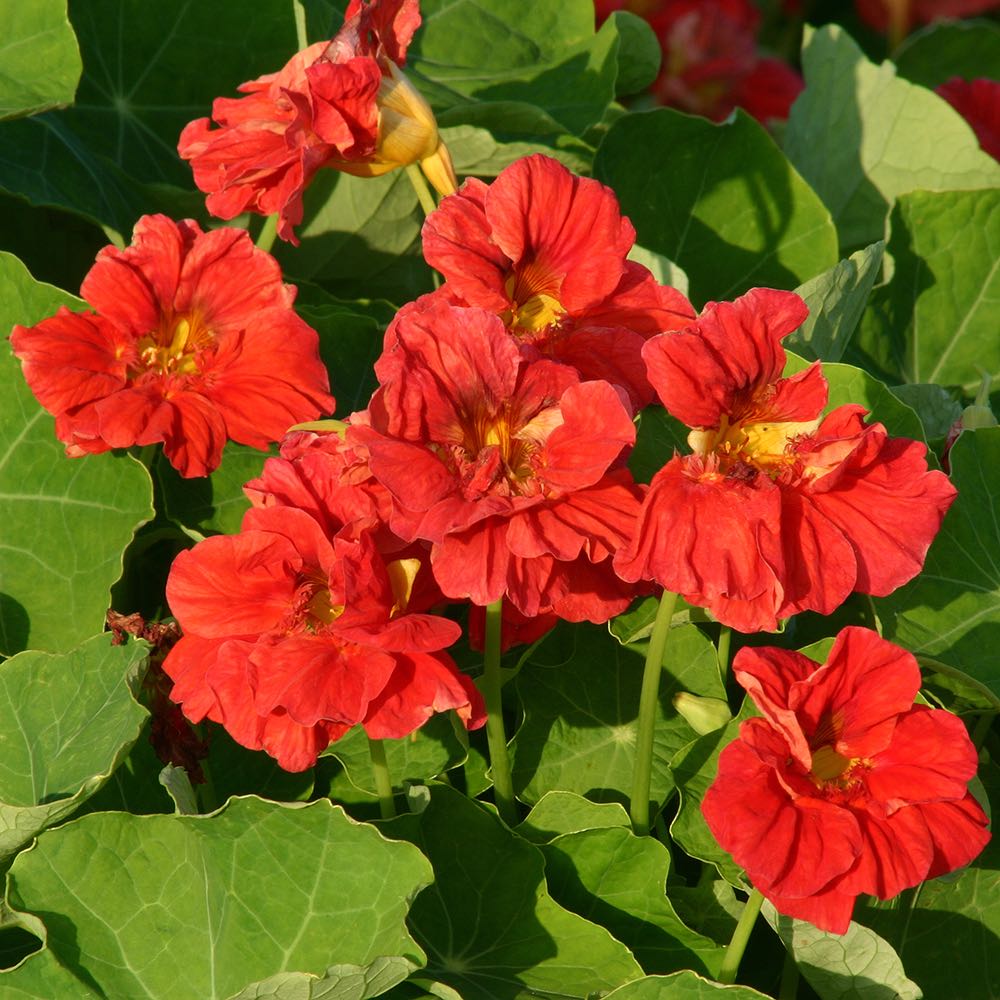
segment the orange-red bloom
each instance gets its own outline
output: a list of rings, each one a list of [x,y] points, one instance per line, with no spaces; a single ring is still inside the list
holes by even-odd
[[[927,470],[924,444],[889,437],[881,424],[864,424],[861,406],[840,406],[821,419],[828,388],[818,363],[790,378],[781,378],[786,356],[779,342],[806,319],[806,306],[795,293],[756,288],[732,303],[710,303],[690,329],[652,339],[643,350],[650,378],[667,410],[693,429],[688,439],[694,454],[674,457],[652,479],[632,540],[616,557],[615,567],[625,580],[650,579],[708,609],[721,621],[745,632],[776,628],[778,619],[806,610],[830,614],[852,591],[884,596],[917,574],[956,492],[942,472]]]
[[[635,241],[634,227],[621,215],[615,193],[595,180],[577,177],[552,158],[534,154],[507,167],[490,185],[473,178],[429,216],[423,228],[424,255],[429,264],[444,275],[447,283],[435,294],[457,305],[478,307],[498,314],[519,343],[539,354],[572,366],[586,379],[604,379],[625,388],[637,409],[653,399],[640,357],[645,338],[688,324],[696,315],[687,299],[678,290],[658,284],[646,267],[626,259]]]
[[[356,417],[347,431],[347,442],[367,449],[370,472],[392,495],[391,527],[399,537],[431,541],[434,574],[444,594],[486,605],[506,595],[524,616],[554,613],[571,620],[603,621],[626,607],[635,589],[622,583],[610,569],[610,555],[622,542],[639,505],[639,491],[624,468],[613,468],[634,439],[634,426],[619,392],[606,382],[582,383],[572,368],[546,360],[527,361],[496,316],[483,310],[453,307],[433,297],[397,316],[389,346],[375,366],[381,385],[370,403],[367,428]]]
[[[742,722],[738,738],[721,752],[717,778],[702,801],[702,813],[718,841],[746,871],[750,881],[782,912],[838,934],[848,930],[855,897],[864,893],[888,899],[904,889],[968,864],[988,842],[987,818],[966,787],[976,770],[977,754],[960,719],[948,712],[912,705],[921,681],[915,657],[864,628],[848,627],[839,634],[826,662],[820,665],[801,654],[770,647],[741,649],[734,659],[734,674],[764,716]]]
[[[984,78],[969,81],[958,77],[953,77],[936,88],[936,92],[957,110],[966,120],[976,133],[981,148],[996,159],[1000,161],[1000,81]]]
[[[324,748],[358,723],[374,738],[398,738],[409,734],[436,712],[455,709],[468,728],[482,725],[486,718],[478,691],[442,650],[459,638],[457,623],[410,609],[410,601],[422,561],[414,557],[390,558],[379,552],[373,521],[362,518],[343,525],[333,536],[308,512],[281,504],[248,511],[239,535],[211,537],[176,557],[167,584],[167,599],[185,634],[163,665],[175,683],[171,695],[195,723],[206,717],[220,722],[240,744],[269,752],[288,771],[310,767]]]
[[[293,228],[303,220],[302,192],[322,166],[370,177],[418,161],[443,195],[456,189],[454,173],[428,103],[398,69],[420,20],[417,0],[352,0],[346,11],[344,25],[332,42],[319,42],[296,54],[281,71],[241,85],[238,89],[248,96],[236,99],[217,98],[211,114],[219,129],[213,129],[208,118],[197,119],[184,128],[177,146],[181,157],[191,162],[196,185],[208,195],[206,205],[212,214],[227,220],[245,211],[279,215],[278,236],[297,244]]]
[[[40,403],[56,417],[56,433],[71,456],[163,441],[165,457],[185,476],[204,476],[218,466],[226,439],[262,448],[279,439],[289,426],[333,410],[327,374],[318,355],[318,335],[293,312],[295,287],[283,284],[276,260],[254,247],[245,231],[227,228],[204,233],[194,221],[175,222],[163,216],[145,216],[136,224],[132,244],[123,250],[106,247],[84,280],[80,292],[96,313],[74,313],[62,306],[56,315],[30,328],[15,326],[10,340],[23,365],[25,377]]]

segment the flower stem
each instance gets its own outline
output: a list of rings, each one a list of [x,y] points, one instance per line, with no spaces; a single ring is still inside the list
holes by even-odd
[[[729,668],[732,629],[728,626],[722,624],[718,640],[717,651],[720,672],[724,685],[726,680]]]
[[[726,985],[733,984],[744,952],[764,899],[760,891],[754,888],[751,892],[728,946],[717,978],[718,982]]]
[[[278,221],[278,214],[276,213],[267,217],[258,236],[255,244],[258,249],[269,253],[275,241]]]
[[[389,772],[383,740],[368,738],[368,742],[373,774],[378,795],[381,815],[383,819],[391,819],[397,815],[395,805],[391,778]]]
[[[292,0],[298,50],[301,51],[308,47],[308,43],[306,19],[306,12],[302,0]]]
[[[638,835],[647,835],[650,829],[649,800],[650,791],[655,720],[664,651],[676,602],[676,594],[665,590],[662,594],[648,647],[641,690],[638,720],[636,755],[630,803],[630,815],[634,831]]]
[[[422,209],[426,217],[436,210],[437,206],[432,193],[418,165],[410,162],[405,169],[408,177],[414,189]]]
[[[502,597],[487,606],[485,610],[485,634],[484,673],[481,681],[482,691],[487,710],[487,734],[495,801],[500,817],[511,827],[520,822],[513,788],[512,775],[502,712],[502,697],[500,667]]]

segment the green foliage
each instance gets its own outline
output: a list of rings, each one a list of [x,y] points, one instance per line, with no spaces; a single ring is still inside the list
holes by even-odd
[[[52,418],[37,404],[8,346],[0,344],[0,523],[3,527],[0,556],[0,654],[9,655],[27,648],[64,651],[102,630],[111,586],[122,573],[122,554],[137,528],[153,516],[151,483],[145,468],[128,456],[105,454],[68,461],[54,434]],[[82,302],[57,289],[35,282],[16,258],[0,253],[0,330],[8,330],[15,324],[32,325],[56,311],[59,305],[82,306]]]
[[[78,806],[105,784],[137,739],[148,713],[134,700],[145,669],[147,646],[137,641],[125,646],[112,646],[110,634],[95,637],[68,653],[23,652],[0,665],[0,862],[30,842],[37,833],[71,815]]]
[[[938,21],[909,36],[894,54],[899,75],[914,83],[933,88],[956,76],[970,80],[981,77],[996,78],[1000,59],[1000,26],[996,22],[984,19],[971,20]]]
[[[939,97],[896,76],[895,68],[889,61],[877,66],[868,61],[851,37],[834,25],[806,32],[802,58],[806,89],[792,108],[784,138],[787,157],[828,206],[838,229],[841,248],[851,250],[884,238],[886,217],[896,197],[917,189],[968,189],[1000,184],[1000,164],[980,150],[977,138],[961,116]]]
[[[1000,297],[1000,188],[975,191],[917,192],[900,197],[892,215],[892,234],[888,249],[896,264],[892,280],[874,293],[855,344],[853,357],[891,382],[934,383],[960,386],[966,394],[974,395],[984,371],[996,379],[1000,374],[1000,339],[996,335],[996,312]]]
[[[491,812],[444,786],[432,787],[429,805],[423,812],[384,823],[381,828],[390,836],[403,838],[417,845],[434,866],[434,886],[414,900],[409,923],[428,956],[426,975],[458,990],[463,1000],[518,1000],[522,997],[548,995],[585,1000],[596,990],[609,990],[643,974],[626,947],[614,939],[606,930],[559,906],[548,893],[543,875],[544,863],[541,851],[509,831]]]
[[[71,103],[80,77],[81,63],[75,36],[67,18],[65,0],[33,0],[33,3],[6,3],[0,11],[0,120],[29,115]]]
[[[969,675],[991,691],[1000,709],[1000,663],[994,652],[1000,637],[1000,525],[996,516],[1000,505],[1000,427],[963,432],[951,451],[952,479],[959,493],[929,551],[922,575],[877,603],[887,638],[919,654],[927,655]]]
[[[514,787],[519,797],[532,804],[553,789],[569,790],[596,800],[627,802],[630,794],[640,692],[646,643],[622,646],[604,628],[580,624],[564,631],[565,642],[547,641],[516,680],[525,721],[512,739]],[[679,690],[712,697],[724,698],[714,647],[696,627],[689,625],[672,630],[664,658],[654,738],[651,796],[657,811],[674,789],[669,764],[671,757],[695,735],[688,723],[675,711],[670,698]]]
[[[635,224],[639,244],[676,262],[688,274],[691,298],[698,307],[708,300],[730,299],[755,286],[792,287],[837,264],[837,238],[828,212],[758,123],[740,111],[731,122],[719,125],[668,109],[626,115],[611,126],[595,157],[594,174],[617,192],[623,211]]]
[[[607,995],[603,1000],[759,1000],[767,995],[745,986],[724,986],[706,979],[694,972],[684,971],[667,976],[651,976],[629,984]]]
[[[19,856],[8,874],[7,905],[20,912],[39,912],[47,930],[46,949],[11,972],[0,973],[0,991],[39,989],[53,960],[99,995],[172,997],[178,1000],[224,1000],[281,971],[323,976],[333,965],[369,966],[381,956],[398,956],[417,966],[423,956],[403,924],[411,899],[432,877],[426,860],[409,845],[389,842],[370,826],[356,824],[327,802],[290,807],[250,798],[234,800],[214,816],[134,816],[118,813],[95,813],[41,837],[34,849]]]

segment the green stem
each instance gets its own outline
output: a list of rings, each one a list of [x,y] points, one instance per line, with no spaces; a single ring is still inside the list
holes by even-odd
[[[630,805],[630,815],[634,831],[638,835],[648,835],[650,828],[649,803],[655,721],[659,695],[659,685],[664,651],[676,602],[676,594],[665,590],[662,594],[648,647],[643,677],[637,726],[637,742]]]
[[[389,771],[383,741],[369,737],[368,742],[373,774],[379,801],[381,815],[383,819],[391,819],[397,815],[395,805],[392,783]]]
[[[764,897],[755,887],[750,894],[726,951],[716,981],[725,985],[733,984],[744,952],[763,902]]]
[[[511,828],[520,822],[513,788],[512,775],[502,712],[502,691],[500,667],[502,598],[486,606],[484,669],[481,685],[487,712],[487,737],[489,749],[495,803],[500,816]]]
[[[722,625],[718,639],[717,652],[721,676],[724,684],[729,670],[730,651],[732,632],[730,626]]]
[[[292,0],[297,42],[297,46],[300,51],[308,47],[307,29],[306,20],[306,12],[302,0]]]
[[[975,690],[1000,712],[1000,698],[987,686],[960,670],[933,658],[922,654],[915,654],[920,667],[940,674],[958,679]]]
[[[778,1000],[796,1000],[799,981],[799,970],[791,951],[786,952],[778,994]]]
[[[425,216],[429,215],[436,210],[437,206],[432,193],[418,165],[410,162],[405,168],[408,177],[414,189]]]
[[[255,244],[258,249],[268,253],[273,246],[276,238],[278,219],[278,214],[276,213],[266,218],[257,239]]]

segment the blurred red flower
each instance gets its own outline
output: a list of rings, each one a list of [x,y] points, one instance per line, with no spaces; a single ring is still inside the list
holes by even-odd
[[[653,399],[640,354],[646,338],[687,324],[696,315],[687,299],[678,290],[658,284],[647,268],[626,258],[635,241],[634,227],[621,215],[615,193],[595,180],[578,177],[551,158],[535,154],[512,163],[489,185],[471,177],[428,218],[422,231],[426,262],[443,274],[447,282],[436,294],[455,305],[478,307],[499,315],[512,335],[535,356],[547,356],[575,368],[584,379],[604,379],[626,388],[636,409]]]
[[[313,765],[319,753],[357,723],[374,739],[403,737],[422,725],[434,713],[454,708],[469,729],[482,725],[486,718],[479,693],[442,650],[459,638],[460,626],[447,619],[411,610],[410,599],[422,562],[417,558],[388,558],[379,551],[370,520],[360,519],[341,526],[332,538],[310,513],[290,506],[277,505],[249,510],[238,535],[210,537],[176,558],[167,583],[167,599],[185,634],[165,660],[164,669],[175,683],[171,695],[193,722],[207,717],[222,724],[234,739],[251,749],[265,749],[287,770],[298,771]]]
[[[955,76],[937,87],[936,92],[957,110],[966,120],[975,132],[983,150],[1000,162],[1000,81],[982,78],[969,81]]]
[[[915,657],[866,629],[851,626],[841,631],[824,665],[799,653],[771,647],[741,649],[733,660],[734,675],[764,716],[743,721],[737,738],[722,751],[716,779],[702,801],[702,812],[716,839],[746,871],[749,879],[780,911],[837,934],[848,930],[855,898],[862,893],[889,899],[908,887],[968,864],[989,841],[986,815],[966,788],[977,768],[977,754],[960,719],[948,712],[912,705],[921,683]]]
[[[302,192],[322,166],[370,177],[418,161],[442,195],[455,191],[456,183],[447,148],[441,145],[436,122],[427,102],[399,70],[420,20],[418,0],[352,0],[345,13],[345,24],[332,42],[319,42],[296,54],[282,70],[243,84],[238,89],[248,96],[235,99],[219,98],[213,103],[212,118],[219,128],[213,130],[209,117],[191,121],[183,130],[177,147],[181,158],[191,161],[196,186],[208,195],[206,207],[215,216],[228,220],[245,211],[279,215],[278,236],[297,245],[294,228],[303,218]]]
[[[370,472],[392,495],[391,527],[400,538],[431,541],[433,572],[444,594],[485,606],[505,595],[528,618],[551,612],[570,620],[604,621],[625,608],[635,591],[611,572],[610,558],[637,513],[640,493],[626,469],[615,467],[636,434],[630,414],[618,391],[606,382],[581,382],[572,368],[546,360],[526,360],[496,315],[482,310],[450,306],[439,298],[429,297],[398,315],[387,348],[375,366],[380,381],[363,426],[356,415],[347,431],[347,442],[367,448]]]
[[[32,328],[16,326],[10,338],[15,353],[22,361],[26,380],[41,404],[56,416],[56,433],[71,456],[163,442],[165,456],[184,477],[204,476],[218,466],[226,438],[263,449],[292,425],[334,409],[326,371],[318,355],[318,335],[293,312],[295,288],[282,283],[280,268],[271,256],[255,248],[245,231],[225,228],[204,233],[194,221],[175,222],[163,216],[144,216],[136,225],[131,245],[120,251],[111,245],[100,252],[80,291],[96,314],[74,313],[64,307]]]
[[[1000,9],[999,0],[856,0],[857,13],[862,20],[877,31],[884,32],[890,28],[894,18],[898,19],[898,30],[902,38],[914,25],[929,23],[937,19],[963,18]]]
[[[791,66],[777,59],[760,56],[756,39],[760,18],[759,9],[749,0],[599,0],[596,7],[599,24],[615,10],[625,9],[647,20],[658,38],[662,52],[661,70],[650,91],[662,104],[721,122],[738,106],[762,122],[787,118],[792,103],[803,87],[803,80]]]
[[[882,424],[865,425],[861,406],[839,406],[821,420],[820,413],[827,402],[827,384],[818,363],[789,378],[781,378],[786,356],[779,342],[806,319],[807,307],[795,293],[755,288],[734,302],[711,303],[689,329],[652,339],[643,350],[652,383],[669,412],[692,429],[688,440],[695,454],[673,457],[653,478],[630,543],[616,555],[615,567],[625,580],[651,579],[694,604],[706,606],[719,621],[745,632],[776,628],[778,619],[809,609],[829,615],[853,591],[884,596],[916,575],[956,491],[942,472],[927,470],[924,444],[888,436]]]

